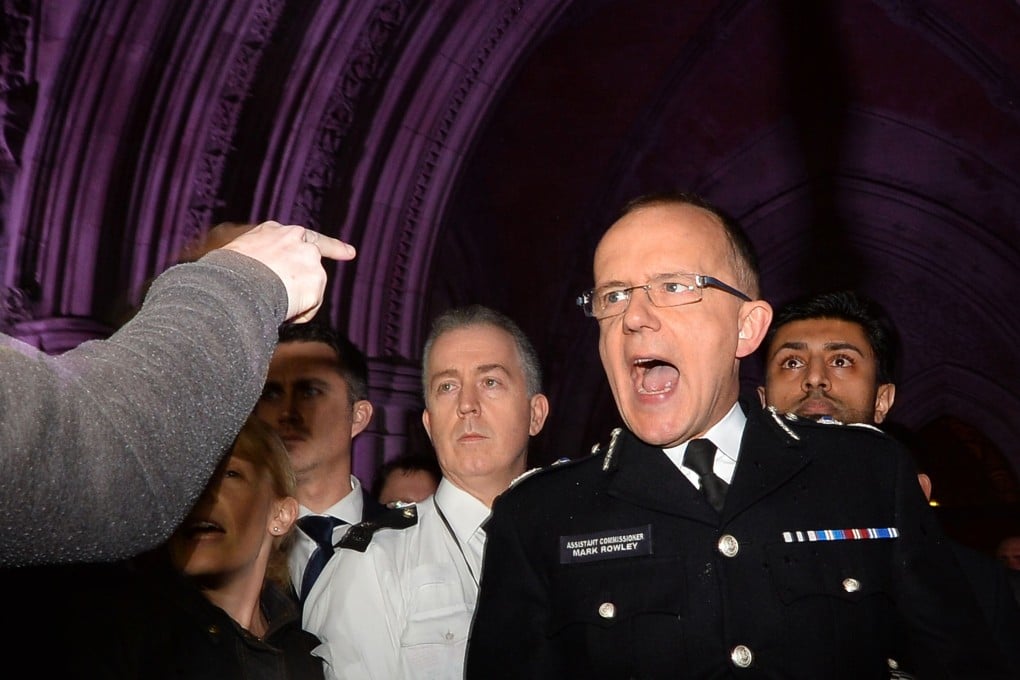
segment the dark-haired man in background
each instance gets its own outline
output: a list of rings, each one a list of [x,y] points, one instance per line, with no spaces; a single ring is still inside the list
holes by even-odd
[[[778,309],[765,342],[765,384],[757,389],[763,405],[807,419],[834,419],[842,423],[877,425],[884,421],[894,402],[896,361],[899,343],[894,325],[885,310],[875,301],[855,291],[837,291],[808,296],[794,301]],[[950,540],[950,545],[976,596],[986,620],[1001,648],[1020,674],[1020,610],[1014,600],[1008,573],[990,557]],[[918,479],[927,499],[931,497],[932,483],[928,475],[919,472]]]
[[[898,345],[893,327],[884,311],[872,300],[852,291],[841,291],[807,297],[778,309],[765,340],[765,384],[757,389],[763,406],[775,406],[782,413],[793,413],[802,418],[815,419],[826,416],[844,423],[878,424],[883,422],[895,399],[894,364]]]
[[[395,502],[414,503],[421,501],[434,493],[442,478],[442,472],[435,454],[431,453],[407,453],[389,461],[380,466],[373,481],[375,499],[382,505],[388,505]]]
[[[265,387],[254,412],[277,432],[287,447],[297,481],[297,498],[301,506],[295,542],[290,551],[289,566],[295,592],[303,604],[309,595],[324,565],[334,555],[334,547],[350,526],[381,512],[382,508],[372,497],[364,492],[358,479],[352,475],[352,439],[365,430],[372,419],[373,408],[368,398],[366,359],[361,351],[348,339],[326,324],[315,322],[301,325],[283,325],[279,331],[279,343],[270,363]]]

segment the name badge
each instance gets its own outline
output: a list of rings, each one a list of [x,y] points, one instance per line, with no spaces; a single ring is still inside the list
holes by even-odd
[[[560,564],[579,563],[648,555],[652,555],[652,524],[643,526],[610,530],[592,533],[560,537]]]

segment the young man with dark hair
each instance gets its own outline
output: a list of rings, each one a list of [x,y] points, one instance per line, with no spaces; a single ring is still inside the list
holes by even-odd
[[[813,294],[778,309],[766,339],[765,352],[765,384],[757,389],[763,405],[802,418],[816,420],[830,419],[847,424],[877,425],[883,421],[894,403],[898,340],[894,324],[880,304],[853,290]],[[988,556],[953,541],[947,541],[962,569],[980,606],[985,619],[1003,652],[1020,672],[1020,655],[1016,649],[1020,637],[1020,610],[1015,603],[1009,574]],[[917,477],[926,498],[931,498],[932,484],[929,475],[919,472]]]
[[[368,398],[366,359],[361,351],[348,339],[321,321],[299,325],[287,324],[279,328],[279,343],[271,361],[263,393],[253,412],[274,429],[287,446],[297,481],[297,497],[301,507],[295,542],[290,551],[289,564],[294,589],[302,603],[308,598],[325,563],[333,557],[335,545],[351,526],[380,512],[382,508],[363,490],[359,480],[351,474],[353,439],[368,427],[374,410]]]

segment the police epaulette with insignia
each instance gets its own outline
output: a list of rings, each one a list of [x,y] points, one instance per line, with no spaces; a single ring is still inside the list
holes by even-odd
[[[387,508],[383,513],[370,520],[363,521],[350,527],[344,536],[335,546],[341,549],[351,549],[360,552],[365,552],[375,533],[381,529],[404,529],[417,524],[417,509],[415,504],[401,507]]]
[[[871,431],[881,434],[886,434],[883,430],[871,424],[865,423],[846,423],[830,416],[822,416],[816,419],[808,418],[803,418],[794,413],[779,413],[774,406],[769,406],[767,410],[776,424],[790,437],[799,440],[799,436],[791,429],[790,425],[801,427],[810,427],[817,426],[830,427],[835,426],[840,427],[857,428]]]
[[[618,427],[611,430],[610,439],[602,465],[603,472],[613,471],[616,467],[615,453],[619,438],[622,433],[622,428]],[[593,454],[597,453],[597,449],[593,447]]]
[[[771,421],[787,436],[791,439],[796,441],[800,441],[800,436],[795,433],[785,421],[794,422],[799,420],[795,414],[780,414],[775,406],[769,406],[765,409],[771,417]]]
[[[572,463],[577,462],[577,459],[573,459],[565,457],[561,457],[549,465],[545,466],[531,468],[512,480],[508,488],[512,488],[520,482],[536,474],[548,471]]]
[[[521,481],[540,471],[545,468],[539,467],[535,467],[527,470],[513,479],[510,483],[508,488],[512,488]]]
[[[888,434],[880,428],[876,426],[869,423],[849,423],[848,426],[852,427],[856,427],[871,430],[883,434]]]

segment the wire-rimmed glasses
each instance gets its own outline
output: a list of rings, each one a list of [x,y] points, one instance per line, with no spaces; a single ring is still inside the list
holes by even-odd
[[[681,272],[659,276],[645,284],[627,287],[609,286],[589,290],[576,298],[576,304],[581,307],[585,315],[599,320],[623,314],[629,306],[633,291],[640,289],[645,291],[651,304],[657,307],[674,307],[701,301],[705,287],[716,288],[746,301],[751,301],[750,297],[741,291],[712,276]]]

